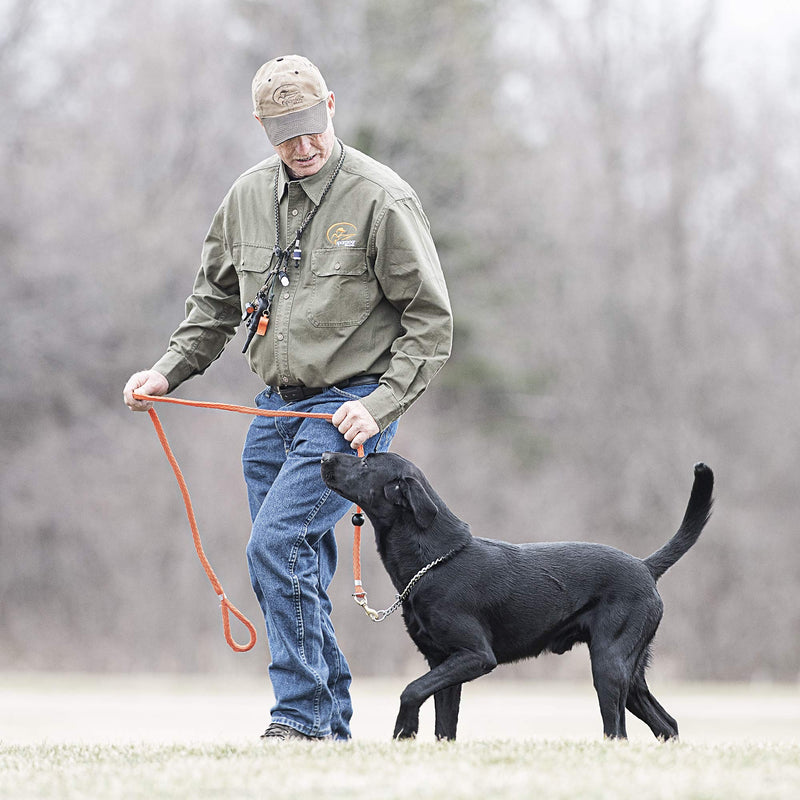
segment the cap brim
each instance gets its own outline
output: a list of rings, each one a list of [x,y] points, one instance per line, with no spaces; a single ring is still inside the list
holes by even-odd
[[[326,99],[308,108],[278,116],[260,118],[269,139],[273,145],[278,145],[297,136],[323,133],[327,129],[329,119]]]

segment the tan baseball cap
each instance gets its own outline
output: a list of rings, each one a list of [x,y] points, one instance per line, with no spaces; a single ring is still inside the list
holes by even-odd
[[[252,84],[252,92],[255,114],[261,120],[271,144],[276,145],[296,136],[323,133],[327,128],[329,119],[327,105],[329,92],[323,77],[318,69],[308,59],[298,55],[287,55],[270,60],[257,71]]]

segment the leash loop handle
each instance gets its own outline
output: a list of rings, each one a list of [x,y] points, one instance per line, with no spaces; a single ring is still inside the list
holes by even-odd
[[[220,597],[221,609],[224,635],[229,646],[236,652],[246,652],[252,649],[256,642],[257,638],[256,629],[246,616],[234,605],[227,598],[223,593]],[[248,631],[249,637],[247,644],[241,645],[234,640],[231,631],[229,614],[233,614],[245,627]]]

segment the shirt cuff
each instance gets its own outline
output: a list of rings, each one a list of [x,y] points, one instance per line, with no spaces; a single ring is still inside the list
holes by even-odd
[[[182,383],[194,374],[192,367],[178,354],[172,351],[169,351],[153,365],[152,369],[160,373],[167,379],[169,386],[168,392],[172,392],[175,389]]]
[[[404,410],[388,386],[380,384],[372,393],[361,399],[361,403],[371,415],[382,431],[401,416]]]

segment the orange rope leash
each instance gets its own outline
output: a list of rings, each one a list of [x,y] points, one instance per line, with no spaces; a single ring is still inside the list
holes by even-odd
[[[230,411],[265,417],[291,417],[320,419],[331,421],[333,415],[324,413],[300,412],[264,410],[245,406],[211,402],[185,400],[177,398],[146,395],[134,392],[133,397],[138,400],[143,400],[175,404],[187,406]]]
[[[228,645],[236,652],[247,652],[255,645],[257,636],[255,628],[248,618],[228,600],[220,583],[204,552],[187,485],[176,459],[172,451],[157,413],[153,407],[148,412],[166,456],[174,473],[182,495],[197,554],[213,588],[220,599],[224,634]],[[133,392],[134,399],[230,411],[268,417],[293,417],[332,420],[332,414],[305,412],[271,411],[236,405],[186,400],[141,394]],[[361,542],[361,525],[354,524],[353,558],[354,588],[353,596],[369,615],[370,610],[366,604],[366,594],[363,589],[361,578],[360,546]],[[250,638],[247,644],[241,646],[233,639],[230,628],[230,612],[248,629]],[[363,446],[358,446],[358,455],[363,458],[364,454]],[[361,515],[361,509],[356,506],[356,514]]]

